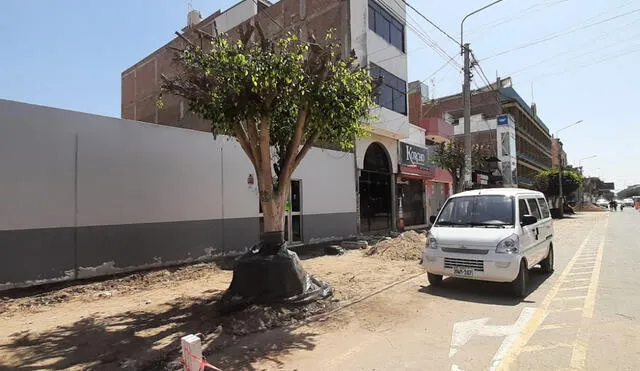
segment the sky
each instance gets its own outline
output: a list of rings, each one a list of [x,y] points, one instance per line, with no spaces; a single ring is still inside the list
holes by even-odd
[[[594,156],[581,162],[586,174],[614,182],[617,190],[640,182],[640,126],[636,121],[635,107],[639,98],[640,75],[635,62],[640,56],[640,0],[504,0],[465,21],[464,41],[469,43],[488,80],[511,76],[514,87],[527,102],[537,104],[538,114],[553,134],[576,121],[583,122],[559,132],[570,163],[577,166],[581,159]],[[80,0],[3,0],[0,15],[0,33],[5,35],[0,68],[0,98],[115,117],[120,117],[120,74],[124,70],[166,43],[186,24],[187,1],[169,0],[115,0],[99,2]],[[459,47],[412,10],[408,9],[408,41],[409,81],[422,80],[429,86],[432,98],[461,92],[461,81]],[[406,0],[421,13],[458,41],[460,37],[460,21],[467,14],[492,2],[488,0]],[[237,0],[192,0],[191,5],[205,16],[235,4]],[[474,72],[474,84],[483,85],[481,73]],[[449,56],[455,56],[454,61],[447,64]]]

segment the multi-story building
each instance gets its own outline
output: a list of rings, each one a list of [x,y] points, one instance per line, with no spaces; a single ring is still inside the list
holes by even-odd
[[[283,0],[273,3],[263,0],[244,0],[224,11],[219,11],[203,19],[194,10],[188,14],[188,25],[183,31],[187,37],[195,37],[194,27],[209,32],[224,32],[231,38],[237,38],[239,26],[258,21],[268,37],[276,37],[288,31],[297,32],[304,37],[310,32],[320,39],[330,28],[341,42],[345,55],[353,50],[363,65],[367,65],[373,77],[381,77],[383,83],[371,115],[378,118],[370,124],[371,136],[357,139],[355,147],[355,174],[357,178],[358,224],[360,232],[394,229],[402,224],[398,215],[401,210],[412,214],[410,224],[421,225],[426,223],[425,183],[406,187],[407,179],[422,177],[417,171],[428,169],[427,152],[424,141],[424,129],[409,123],[407,115],[407,41],[405,23],[405,6],[400,2],[388,0]],[[205,131],[209,131],[209,124],[189,112],[185,102],[175,97],[165,97],[165,108],[159,111],[155,103],[160,92],[161,74],[171,74],[175,68],[172,64],[173,51],[169,47],[184,47],[181,37],[175,39],[127,69],[122,74],[122,118]],[[414,200],[408,208],[406,202],[407,198]]]
[[[531,187],[535,176],[538,172],[552,168],[552,138],[547,127],[537,114],[536,104],[528,105],[512,86],[510,78],[502,79],[491,85],[472,92],[471,101],[471,135],[473,143],[482,143],[490,146],[495,152],[496,157],[500,160],[501,172],[505,178],[504,182],[505,186]],[[438,119],[442,119],[452,122],[455,126],[454,135],[464,135],[463,102],[461,94],[435,99],[425,104],[424,108],[428,116]]]
[[[567,155],[563,148],[563,144],[559,138],[552,138],[552,168],[558,168],[562,165],[563,166],[567,166]]]
[[[442,118],[430,117],[424,105],[428,103],[428,86],[419,81],[409,82],[409,119],[412,124],[422,127],[425,131],[425,142],[427,146],[432,146],[450,140],[454,134],[454,127]],[[452,178],[448,171],[441,168],[433,167],[424,172],[427,191],[427,210],[428,215],[434,215],[442,206],[448,197],[452,192]]]

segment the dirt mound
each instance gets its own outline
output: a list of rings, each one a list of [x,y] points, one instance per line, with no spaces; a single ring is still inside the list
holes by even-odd
[[[577,211],[592,212],[600,212],[605,211],[607,210],[603,208],[590,203],[585,203],[584,205],[580,206],[576,206],[575,210]]]
[[[75,300],[90,301],[110,298],[115,295],[124,295],[129,293],[148,290],[152,288],[165,286],[180,281],[184,281],[202,279],[220,271],[216,263],[201,263],[193,265],[169,268],[129,274],[115,278],[102,278],[95,282],[85,281],[79,281],[57,285],[28,288],[7,293],[0,294],[0,315],[17,310],[38,310],[44,307]]]
[[[426,235],[412,231],[407,231],[394,238],[387,238],[375,244],[369,249],[365,251],[365,256],[374,256],[389,260],[405,260],[409,261],[414,260],[419,260],[421,257],[427,242]]]

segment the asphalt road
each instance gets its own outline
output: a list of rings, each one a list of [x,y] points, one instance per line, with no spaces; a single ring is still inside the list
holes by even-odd
[[[293,347],[275,357],[257,362],[255,368],[294,370],[633,370],[640,369],[640,233],[640,212],[628,208],[622,212],[586,213],[555,222],[555,272],[549,276],[538,271],[531,273],[532,292],[523,300],[511,298],[505,285],[446,278],[441,288],[429,287],[424,276],[405,282],[334,315],[335,326],[310,325],[295,331],[299,335],[313,335],[306,346]]]

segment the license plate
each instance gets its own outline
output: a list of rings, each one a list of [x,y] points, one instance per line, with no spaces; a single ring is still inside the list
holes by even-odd
[[[473,277],[473,268],[461,267],[453,267],[453,272],[454,276],[467,277]]]

